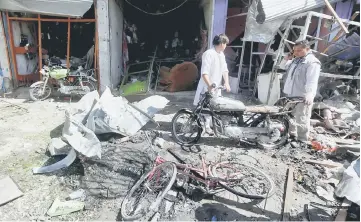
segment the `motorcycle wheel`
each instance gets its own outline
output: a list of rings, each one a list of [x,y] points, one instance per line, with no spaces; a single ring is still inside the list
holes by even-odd
[[[271,121],[280,123],[284,126],[284,130],[281,132],[277,131],[280,133],[281,133],[279,137],[276,141],[266,142],[259,139],[256,140],[257,145],[265,149],[273,149],[278,148],[286,144],[288,140],[288,136],[289,124],[287,120],[283,117],[279,116],[271,116]],[[265,120],[266,122],[266,118],[260,118],[251,124],[251,127],[259,127]]]
[[[43,86],[44,88],[44,83],[39,85],[38,85],[34,87],[31,87],[29,90],[30,99],[34,101],[41,101],[46,99],[50,96],[52,92],[52,88],[47,84],[46,86],[45,84],[45,88],[44,92],[42,92]]]
[[[174,116],[172,120],[172,135],[175,141],[179,144],[183,146],[191,146],[197,143],[201,137],[202,132],[202,128],[200,123],[197,117],[192,112],[185,110],[179,110]],[[181,131],[186,131],[183,128],[186,123],[187,125],[187,131],[193,130],[195,132],[187,134],[192,134],[188,137],[187,138],[186,133],[184,133],[184,136],[180,135],[178,135],[179,133],[177,128],[181,128]],[[185,123],[180,123],[183,125],[180,127],[177,124],[178,120],[185,121]],[[192,136],[195,134],[194,138]]]
[[[85,80],[87,81],[82,81],[83,86],[88,86],[90,90],[89,92],[91,92],[97,90],[96,85],[93,81],[91,81]]]

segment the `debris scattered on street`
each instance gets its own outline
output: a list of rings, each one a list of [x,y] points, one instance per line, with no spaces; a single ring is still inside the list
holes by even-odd
[[[56,198],[53,203],[49,210],[47,211],[47,215],[51,216],[51,217],[69,214],[78,211],[83,210],[85,205],[84,206],[84,202],[72,200],[68,201],[61,202],[58,198]]]

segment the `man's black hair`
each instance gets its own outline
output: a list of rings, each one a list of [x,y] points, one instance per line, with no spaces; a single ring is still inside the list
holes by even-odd
[[[310,42],[307,40],[303,40],[295,42],[295,45],[293,46],[301,46],[303,48],[310,48]]]
[[[220,45],[221,44],[228,44],[229,42],[229,38],[224,34],[218,34],[220,35],[216,35],[213,40],[213,45],[216,46]]]

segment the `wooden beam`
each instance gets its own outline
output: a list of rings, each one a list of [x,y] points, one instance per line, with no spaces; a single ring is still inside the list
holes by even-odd
[[[311,164],[315,164],[323,166],[330,168],[342,167],[343,165],[339,163],[331,161],[325,161],[309,160],[305,160],[305,163]]]
[[[293,177],[294,171],[293,167],[289,167],[288,170],[285,188],[283,203],[282,212],[282,221],[289,221],[290,219],[290,212],[292,203]]]
[[[343,35],[343,30],[341,29],[331,41],[332,42],[336,41],[342,37]],[[357,14],[358,16],[360,12],[356,11],[358,12],[355,12],[352,16],[350,20],[353,21],[357,16]],[[329,46],[322,52],[325,53],[328,51],[328,50],[330,46]]]
[[[12,24],[10,20],[9,21],[9,16],[7,11],[6,13],[7,21],[9,32],[10,43],[11,47],[11,51],[12,61],[14,66],[15,76],[17,81],[19,81],[18,70],[17,65],[16,58],[14,50],[15,46],[14,45],[14,40],[13,35]]]
[[[69,70],[70,66],[70,32],[71,30],[70,17],[68,17],[68,23],[67,38],[67,67]]]
[[[68,22],[69,20],[69,19],[65,18],[63,19],[41,18],[40,17],[40,21],[45,22]],[[31,18],[13,17],[9,17],[9,20],[20,21],[37,21],[39,20],[38,16],[37,18]],[[71,19],[70,18],[70,22],[83,22],[87,23],[90,22],[94,22],[97,20],[95,19]]]
[[[341,28],[342,28],[344,32],[348,34],[349,32],[345,25],[343,23],[340,18],[337,14],[328,0],[324,0],[325,3],[327,7],[336,19],[336,20],[339,24]]]
[[[41,27],[40,14],[38,14],[38,49],[39,51],[38,56],[39,60],[38,64],[39,70],[39,80],[42,80],[42,77],[40,71],[42,68],[42,34]]]

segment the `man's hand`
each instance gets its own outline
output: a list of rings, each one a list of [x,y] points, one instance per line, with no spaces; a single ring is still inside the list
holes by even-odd
[[[309,94],[306,94],[305,99],[305,104],[307,105],[311,105],[313,102],[314,98],[312,94],[311,93],[307,93]]]
[[[230,92],[231,90],[230,85],[229,84],[225,84],[224,86],[227,92]]]
[[[215,89],[211,86],[208,86],[208,91],[211,92]]]

